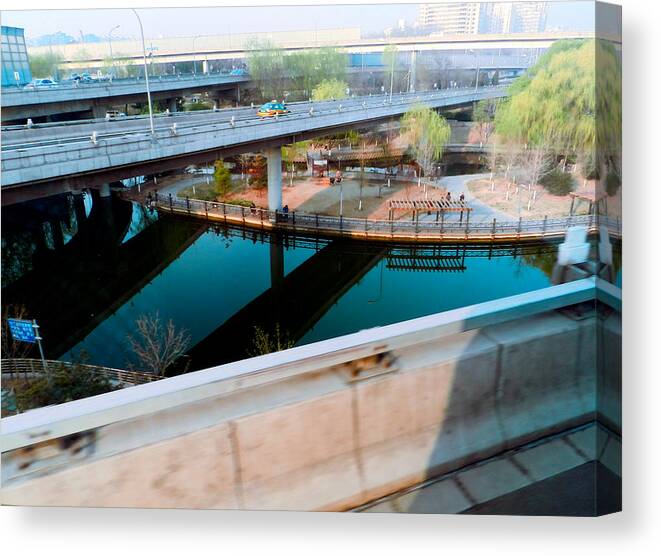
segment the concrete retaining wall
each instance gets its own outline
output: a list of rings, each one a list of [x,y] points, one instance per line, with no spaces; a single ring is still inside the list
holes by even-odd
[[[417,332],[418,342],[398,347],[397,337],[373,350],[387,355],[347,358],[339,364],[314,367],[314,361],[300,360],[308,372],[287,377],[277,367],[260,375],[251,387],[240,379],[229,390],[210,384],[208,397],[188,402],[185,390],[167,407],[132,417],[128,405],[124,419],[73,434],[5,451],[2,462],[3,504],[331,510],[348,509],[553,432],[594,420],[597,409],[597,368],[596,315],[577,320],[553,311],[436,338],[428,329]],[[617,414],[615,380],[600,380],[609,415]],[[167,379],[154,384],[137,386],[126,392],[138,392],[178,379]],[[610,326],[610,332],[617,336],[617,326]],[[303,354],[309,346],[294,348]]]

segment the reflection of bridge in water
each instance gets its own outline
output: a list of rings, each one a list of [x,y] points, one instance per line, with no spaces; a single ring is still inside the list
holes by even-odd
[[[360,280],[377,262],[383,254],[383,248],[366,248],[361,251],[347,252],[344,242],[336,241],[326,243],[311,257],[285,276],[284,271],[284,239],[270,236],[271,287],[247,304],[189,351],[194,369],[200,369],[228,362],[247,358],[252,350],[257,328],[269,335],[271,339],[294,343],[301,339],[341,296]]]
[[[222,235],[260,243],[270,243],[271,286],[226,320],[190,350],[194,369],[245,358],[254,341],[256,326],[273,337],[277,325],[284,336],[296,343],[350,289],[382,258],[389,269],[409,271],[464,272],[470,257],[514,256],[554,252],[555,247],[546,243],[537,245],[525,244],[502,246],[375,244],[302,235],[278,234],[219,224],[207,224],[179,217],[162,217],[141,229],[135,222],[135,213],[145,209],[134,204],[95,198],[90,214],[86,218],[78,196],[73,204],[79,221],[76,234],[67,242],[57,241],[54,249],[40,247],[31,260],[31,269],[2,289],[7,303],[24,305],[30,315],[38,319],[43,331],[48,355],[57,357],[71,349],[129,300],[176,259],[207,229]],[[291,248],[313,250],[314,254],[285,277],[284,272],[284,251]]]
[[[173,222],[155,221],[135,235],[124,241],[131,229],[134,204],[95,197],[90,215],[85,219],[82,196],[73,197],[78,231],[66,244],[56,241],[54,249],[39,247],[40,238],[34,239],[38,246],[32,259],[31,269],[3,288],[3,298],[13,304],[24,306],[30,316],[38,319],[44,338],[44,346],[49,356],[56,358],[74,346],[174,260],[201,234],[205,227],[199,223],[177,219]]]

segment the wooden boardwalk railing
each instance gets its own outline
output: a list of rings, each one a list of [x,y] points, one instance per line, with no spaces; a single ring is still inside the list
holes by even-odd
[[[377,220],[339,217],[294,211],[287,213],[224,203],[160,195],[156,194],[153,202],[158,209],[166,212],[189,215],[212,221],[236,224],[263,230],[277,229],[297,233],[309,233],[318,235],[343,236],[360,239],[394,241],[450,242],[454,241],[503,242],[534,240],[564,236],[567,229],[572,226],[586,226],[591,231],[597,231],[600,226],[606,226],[612,235],[619,237],[621,231],[619,219],[594,214],[553,218],[499,222],[495,218],[489,222],[460,221],[390,220]]]
[[[39,376],[46,374],[41,359],[21,358],[13,358],[11,359],[3,359],[0,363],[1,373],[3,379],[23,379],[27,380]],[[145,373],[85,364],[79,364],[80,367],[84,367],[102,375],[111,380],[134,385],[146,383],[158,380],[163,378],[155,374]],[[60,366],[72,366],[71,363],[61,361],[47,360],[46,362],[50,370]]]

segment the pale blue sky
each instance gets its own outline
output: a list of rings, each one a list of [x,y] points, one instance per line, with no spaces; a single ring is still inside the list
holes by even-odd
[[[139,10],[147,37],[241,33],[346,27],[358,26],[365,32],[379,31],[395,24],[400,18],[411,22],[417,17],[418,4],[383,4],[379,5],[347,5],[193,8],[155,8]],[[61,31],[78,38],[80,31],[105,36],[111,27],[120,25],[114,36],[138,37],[139,31],[134,15],[128,9],[92,9],[88,10],[66,10],[2,11],[2,24],[25,28],[28,38]],[[548,28],[561,28],[571,30],[588,30],[593,28],[593,3],[589,1],[551,2],[548,12],[547,23]]]

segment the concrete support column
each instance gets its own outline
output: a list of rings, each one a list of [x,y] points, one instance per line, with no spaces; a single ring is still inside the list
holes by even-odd
[[[272,211],[282,209],[282,170],[281,147],[278,147],[266,149],[265,154],[267,158],[268,195],[268,208]]]
[[[240,85],[237,85],[236,92],[236,100],[237,106],[239,106],[241,101],[241,92]]]
[[[102,198],[107,198],[111,196],[111,194],[110,187],[108,183],[103,183],[99,188],[99,196]]]
[[[168,109],[170,113],[174,113],[177,112],[178,108],[178,100],[175,96],[175,98],[168,99]]]
[[[208,74],[208,60],[204,59],[206,60],[203,60],[202,65],[203,74]]]
[[[107,106],[100,106],[96,104],[93,104],[91,110],[93,119],[101,119],[105,118],[107,110]]]

